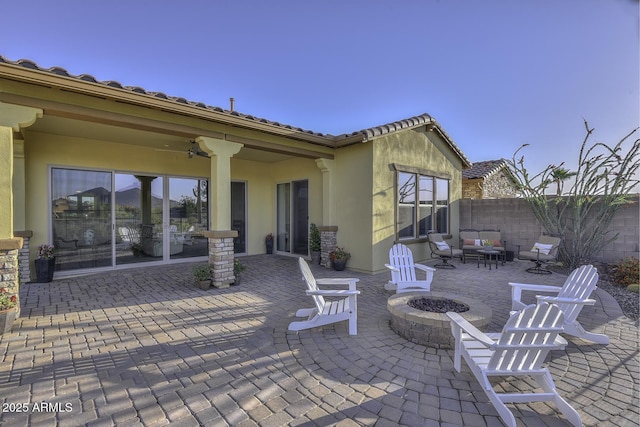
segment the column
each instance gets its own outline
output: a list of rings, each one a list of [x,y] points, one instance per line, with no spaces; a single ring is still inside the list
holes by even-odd
[[[323,214],[322,223],[325,224],[335,224],[335,208],[334,197],[335,165],[335,160],[321,158],[316,160],[316,164],[322,173],[322,216]]]
[[[222,231],[231,229],[231,173],[230,160],[232,156],[239,152],[243,145],[242,144],[206,137],[199,137],[195,139],[199,144],[202,150],[208,153],[211,157],[211,165],[210,190],[212,203],[210,203],[211,215],[210,229]]]
[[[335,249],[337,245],[337,235],[338,227],[330,225],[335,223],[336,219],[334,196],[335,191],[334,187],[335,177],[335,160],[321,158],[316,160],[316,164],[322,173],[322,206],[323,226],[318,227],[321,237],[321,256],[320,265],[331,268],[331,261],[328,254]]]
[[[0,287],[6,288],[8,292],[18,297],[18,317],[20,313],[19,296],[19,251],[23,245],[23,239],[14,235],[16,205],[14,207],[14,193],[24,192],[24,180],[16,180],[14,185],[14,145],[13,138],[14,132],[20,132],[22,128],[29,126],[42,116],[42,110],[38,109],[7,104],[0,102]],[[22,217],[17,220],[20,225],[24,229],[24,209],[18,212]],[[19,173],[25,173],[23,168]]]
[[[237,231],[231,230],[231,174],[230,159],[243,148],[242,144],[206,137],[197,137],[196,141],[202,150],[208,153],[211,158],[210,191],[211,195],[210,209],[211,211],[210,230],[204,233],[209,242],[209,263],[212,267],[213,273],[213,285],[219,288],[228,286],[235,281],[234,270],[234,252],[233,239],[238,235]]]

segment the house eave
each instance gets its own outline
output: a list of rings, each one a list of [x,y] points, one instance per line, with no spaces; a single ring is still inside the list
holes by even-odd
[[[207,107],[203,104],[184,103],[171,99],[138,92],[118,87],[113,87],[100,83],[96,83],[75,77],[70,77],[24,67],[7,63],[0,63],[0,78],[33,84],[49,88],[56,89],[143,107],[156,109],[170,113],[183,115],[206,120],[222,124],[271,134],[295,140],[319,145],[330,148],[335,148],[335,143],[331,137],[302,131],[289,126],[263,122],[258,119],[249,119],[236,112],[219,109],[219,111]]]

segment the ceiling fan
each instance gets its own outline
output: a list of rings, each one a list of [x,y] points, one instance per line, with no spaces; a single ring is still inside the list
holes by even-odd
[[[210,158],[209,154],[204,151],[200,149],[199,145],[197,144],[195,140],[190,140],[191,146],[187,150],[187,154],[189,158],[193,158],[195,156],[199,156],[207,158]],[[161,149],[163,148],[156,148],[155,151],[177,152],[181,153],[185,151],[182,150],[172,149],[167,148]]]
[[[189,148],[188,153],[189,158],[191,158],[195,155],[203,157],[210,158],[209,154],[205,151],[201,150],[199,144],[194,140],[189,141],[192,143],[192,147]]]

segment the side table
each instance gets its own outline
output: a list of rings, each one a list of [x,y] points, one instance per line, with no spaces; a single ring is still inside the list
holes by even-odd
[[[486,268],[487,264],[487,258],[489,261],[489,268],[491,271],[491,267],[492,257],[495,257],[495,261],[496,269],[498,269],[498,259],[501,255],[501,251],[495,250],[490,250],[486,249],[488,250],[478,250],[477,253],[483,255],[482,257],[484,260],[484,265]],[[478,257],[477,266],[479,269],[479,265],[480,257]]]

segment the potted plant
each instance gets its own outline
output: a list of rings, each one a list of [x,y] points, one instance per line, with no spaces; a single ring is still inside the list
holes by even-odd
[[[8,291],[4,288],[0,288],[0,334],[6,333],[11,331],[12,326],[15,320],[17,313],[16,306],[17,308],[17,299],[16,295],[9,295]]]
[[[343,248],[337,246],[334,250],[329,253],[329,256],[332,262],[334,270],[338,271],[342,271],[346,266],[347,261],[350,257],[350,253],[346,252]]]
[[[55,268],[55,259],[54,252],[55,250],[53,246],[46,244],[41,244],[38,249],[38,255],[35,261],[35,266],[37,282],[43,283],[52,281]]]
[[[137,257],[142,256],[143,252],[143,248],[141,243],[132,243],[130,247],[133,253],[133,255]]]
[[[274,240],[273,235],[274,234],[270,233],[265,237],[266,253],[268,254],[272,254],[273,252],[273,244]]]
[[[246,266],[239,261],[238,259],[234,259],[234,272],[235,280],[233,284],[235,285],[239,285],[241,281],[241,274],[246,270]]]
[[[197,285],[203,290],[207,290],[211,285],[211,267],[207,264],[203,265],[194,266],[192,271]]]
[[[493,242],[490,240],[484,239],[486,240],[482,240],[483,248],[485,250],[493,250]]]
[[[320,233],[316,224],[312,223],[310,225],[309,248],[311,257],[312,264],[320,264],[321,239]]]

